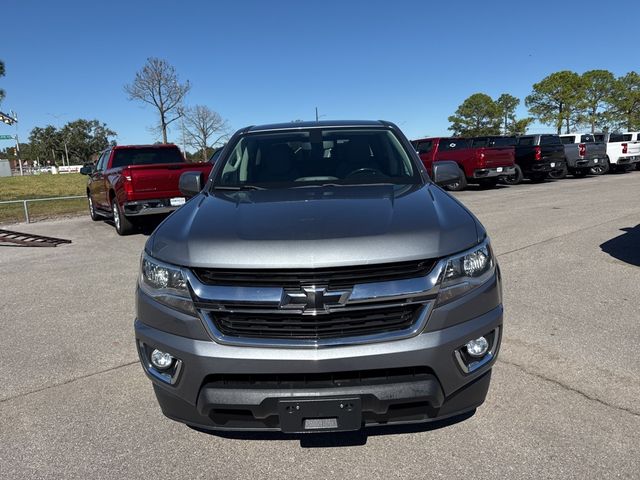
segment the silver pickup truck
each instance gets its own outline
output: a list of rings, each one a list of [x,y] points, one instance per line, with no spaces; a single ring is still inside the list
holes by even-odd
[[[601,142],[596,142],[594,135],[590,134],[579,134],[568,134],[559,136],[564,146],[568,172],[575,177],[583,177],[590,173],[597,174],[605,173],[608,169],[606,159],[606,145]]]

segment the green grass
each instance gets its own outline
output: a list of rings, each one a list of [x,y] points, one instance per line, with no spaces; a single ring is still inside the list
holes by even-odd
[[[80,195],[85,195],[87,178],[79,174],[44,174],[40,175],[4,177],[0,178],[0,201]],[[72,199],[41,202],[29,202],[29,213],[32,220],[68,215],[77,215],[86,211],[87,206],[86,199]],[[25,222],[23,204],[0,204],[0,223]]]

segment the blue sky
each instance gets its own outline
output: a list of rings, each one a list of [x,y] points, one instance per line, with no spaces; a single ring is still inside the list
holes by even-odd
[[[628,0],[609,4],[587,1],[490,2],[362,1],[263,1],[225,2],[144,0],[77,1],[4,0],[1,7],[3,40],[0,49],[0,57],[6,64],[6,77],[0,79],[0,87],[8,93],[0,109],[19,112],[19,135],[25,139],[33,126],[58,125],[79,118],[97,118],[118,132],[118,143],[145,143],[157,140],[149,129],[157,119],[152,109],[127,100],[123,88],[151,55],[165,59],[175,66],[182,80],[189,79],[193,86],[186,103],[208,105],[226,118],[234,129],[253,124],[314,118],[316,105],[323,119],[386,119],[396,122],[410,138],[447,133],[447,118],[471,93],[484,92],[495,98],[504,91],[524,99],[534,83],[556,70],[569,69],[579,72],[597,68],[609,69],[618,76],[639,68],[640,27],[637,4]],[[170,140],[179,141],[179,129],[170,133]],[[13,133],[13,129],[0,124],[0,133]],[[519,114],[527,114],[522,105]]]

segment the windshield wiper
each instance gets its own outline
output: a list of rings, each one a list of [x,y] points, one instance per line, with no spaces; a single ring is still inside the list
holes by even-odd
[[[265,190],[265,188],[254,185],[214,185],[211,187],[215,190],[239,191],[246,190]]]

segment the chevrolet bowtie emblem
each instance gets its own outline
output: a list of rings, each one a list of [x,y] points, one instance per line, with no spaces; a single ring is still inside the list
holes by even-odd
[[[341,306],[345,305],[351,293],[351,290],[342,290],[332,291],[327,289],[327,287],[305,286],[299,291],[285,291],[281,302],[281,308],[292,309],[302,309],[304,313],[310,314],[327,313],[330,307]]]

